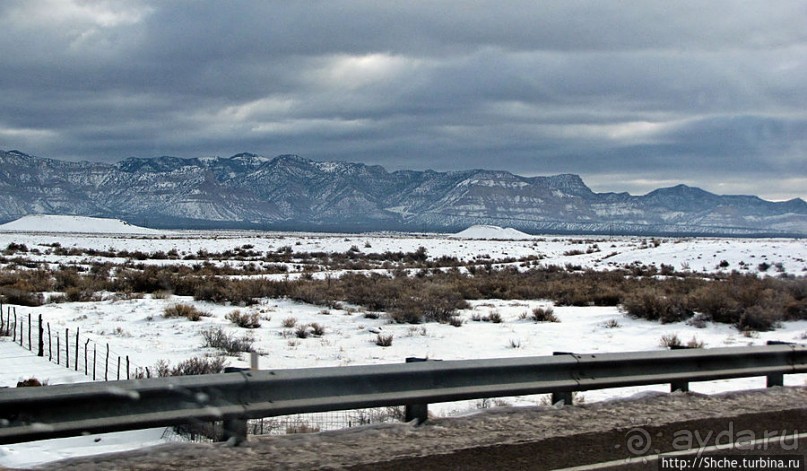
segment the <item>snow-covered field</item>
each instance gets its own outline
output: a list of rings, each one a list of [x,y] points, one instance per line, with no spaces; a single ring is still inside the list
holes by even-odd
[[[426,357],[440,360],[550,355],[555,351],[596,352],[659,350],[661,335],[676,334],[685,342],[694,337],[708,348],[763,344],[768,340],[807,343],[807,321],[784,323],[777,331],[744,335],[729,325],[709,324],[701,328],[683,323],[663,324],[628,317],[615,307],[553,307],[559,323],[537,323],[524,316],[537,307],[552,307],[551,301],[473,300],[470,308],[459,312],[466,322],[460,327],[434,323],[415,325],[390,323],[384,316],[366,318],[366,311],[349,306],[334,310],[284,299],[263,299],[258,305],[241,307],[199,302],[189,297],[169,296],[161,300],[149,296],[139,299],[109,299],[95,302],[48,304],[35,308],[17,307],[18,314],[42,315],[55,331],[80,328],[83,337],[130,357],[134,366],[152,366],[162,359],[172,364],[193,357],[217,353],[203,346],[201,331],[215,325],[235,334],[253,336],[261,369],[313,367],[403,362],[406,357]],[[45,250],[52,246],[148,252],[175,250],[178,254],[218,253],[251,245],[256,252],[273,252],[289,246],[294,252],[344,252],[357,247],[362,253],[409,252],[424,246],[429,257],[454,256],[464,261],[520,264],[511,260],[533,257],[539,265],[573,265],[602,271],[634,264],[653,266],[670,265],[677,270],[707,273],[736,270],[765,276],[807,276],[807,245],[804,240],[776,239],[663,238],[584,236],[526,236],[490,227],[472,228],[456,235],[271,233],[253,232],[167,232],[145,233],[136,228],[89,220],[67,223],[44,219],[45,226],[0,226],[0,250],[12,243],[42,250],[26,254],[28,259],[51,264],[87,264],[100,259],[83,255],[55,255]],[[87,378],[73,375],[64,380],[63,372],[31,359],[20,347],[3,342],[0,386],[15,386],[17,381],[34,376],[51,384]],[[692,390],[707,393],[764,386],[764,378],[692,384]],[[628,396],[647,390],[667,391],[668,385],[585,392],[579,397],[588,402]],[[162,316],[165,307],[179,303],[193,304],[211,315],[198,322]],[[224,317],[235,309],[260,315],[262,325],[256,329],[240,329]],[[322,337],[297,338],[285,324],[291,317],[299,324],[317,323],[326,329]],[[472,402],[435,405],[429,411],[440,415],[465,414],[480,405]],[[20,451],[34,445],[0,447],[0,465],[20,465]],[[395,342],[387,348],[375,344],[378,332],[393,336]],[[505,398],[510,405],[532,405],[543,398]],[[265,275],[276,277],[300,277],[299,267],[290,261],[287,275]],[[504,322],[494,323],[472,320],[498,312]],[[248,366],[249,357],[228,357],[230,366]],[[185,260],[145,260],[143,264],[199,263]],[[789,376],[785,384],[805,384],[804,376]],[[772,268],[759,273],[758,265],[764,262]],[[54,224],[71,231],[50,231]],[[235,262],[219,259],[218,264]]]

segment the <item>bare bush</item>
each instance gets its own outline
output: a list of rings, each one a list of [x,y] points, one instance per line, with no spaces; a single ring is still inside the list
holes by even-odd
[[[660,346],[668,348],[674,348],[681,347],[683,344],[679,337],[675,334],[666,334],[661,336],[660,342]]]
[[[203,317],[211,316],[210,314],[204,311],[199,310],[195,306],[187,304],[174,304],[164,308],[163,316],[167,318],[183,317],[193,321],[199,321]]]
[[[172,367],[167,361],[162,360],[156,364],[156,374],[161,377],[174,376],[200,375],[209,374],[215,374],[223,372],[226,365],[226,359],[220,355],[213,357],[193,357],[183,361]]]
[[[236,337],[235,335],[229,334],[221,327],[215,328],[210,328],[202,331],[201,333],[205,341],[204,347],[210,347],[222,350],[227,353],[232,354],[247,353],[253,351],[253,347],[254,339],[250,336],[245,335],[241,337]]]
[[[464,321],[461,316],[453,316],[449,318],[449,325],[456,327],[460,327],[463,325]]]
[[[657,320],[663,323],[670,323],[683,321],[692,315],[692,311],[687,308],[685,299],[679,297],[669,296],[664,293],[652,288],[640,289],[633,293],[626,295],[622,303],[622,308],[629,316],[651,320]]]
[[[532,310],[532,319],[537,322],[561,322],[554,313],[553,307],[542,308],[544,307],[537,307]]]
[[[700,340],[695,336],[694,336],[687,342],[686,347],[692,349],[700,349],[704,348],[705,344],[705,342]]]
[[[377,334],[375,341],[375,344],[382,347],[388,347],[392,345],[393,343],[393,335],[391,334],[387,335],[381,334]]]
[[[43,382],[34,377],[33,377],[20,381],[18,381],[16,387],[38,387],[47,385],[47,381]]]
[[[308,338],[310,334],[309,327],[310,326],[302,325],[298,325],[294,332],[297,338],[304,339]]]
[[[318,323],[311,323],[309,326],[311,330],[311,334],[316,337],[320,337],[324,335],[326,330],[325,326],[322,325]]]
[[[617,328],[621,327],[617,319],[611,319],[602,324],[607,328]]]
[[[226,315],[226,319],[240,327],[252,329],[260,327],[260,317],[257,312],[249,313],[243,313],[239,310],[234,310]]]

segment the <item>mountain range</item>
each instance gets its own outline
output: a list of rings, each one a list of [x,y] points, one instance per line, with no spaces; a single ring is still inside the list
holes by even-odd
[[[577,174],[525,177],[504,171],[479,169],[447,172],[405,170],[389,172],[380,166],[345,162],[318,162],[290,154],[268,158],[245,152],[228,158],[180,158],[174,157],[130,158],[114,163],[64,161],[37,157],[17,151],[0,151],[0,223],[31,214],[56,214],[119,218],[134,224],[165,228],[226,228],[341,231],[407,230],[412,231],[454,231],[476,224],[507,226],[531,233],[582,233],[807,236],[807,203],[799,198],[784,202],[769,202],[754,196],[723,196],[685,185],[663,188],[638,196],[622,193],[594,193]]]

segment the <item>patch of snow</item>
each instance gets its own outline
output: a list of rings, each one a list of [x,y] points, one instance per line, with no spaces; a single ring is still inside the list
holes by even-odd
[[[499,226],[489,225],[474,225],[452,236],[452,238],[469,239],[485,239],[508,240],[525,240],[534,238],[534,236],[525,233],[512,228],[503,228]]]
[[[122,220],[81,216],[59,215],[29,215],[0,226],[0,232],[30,232],[53,233],[92,233],[115,234],[160,234],[162,231],[132,225]]]

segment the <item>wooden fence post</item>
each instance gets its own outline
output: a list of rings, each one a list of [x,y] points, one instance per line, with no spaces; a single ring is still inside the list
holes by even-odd
[[[90,341],[89,337],[85,342],[84,353],[85,369],[84,374],[88,376],[88,345]]]
[[[96,379],[96,371],[97,361],[96,363],[97,355],[97,344],[94,344],[93,357],[93,371],[92,378],[94,382]]]
[[[109,357],[110,353],[109,344],[107,342],[106,347],[106,351],[105,368],[104,381],[108,381],[108,371]]]
[[[51,330],[49,322],[47,324],[48,340],[50,341],[48,342],[49,354],[49,361],[52,361],[52,343]],[[57,341],[58,343],[58,338]]]
[[[130,378],[130,364],[129,357],[130,356],[126,355],[126,379],[129,380]]]
[[[29,351],[32,351],[32,322],[31,315],[29,312],[28,317],[28,329],[29,327],[28,335],[29,347]]]
[[[70,367],[69,356],[69,328],[65,329],[66,349],[66,366],[69,370]]]
[[[78,371],[79,357],[79,338],[80,330],[77,326],[76,332],[75,353],[75,371]]]
[[[38,319],[38,357],[44,357],[44,332],[42,314],[39,314]]]

